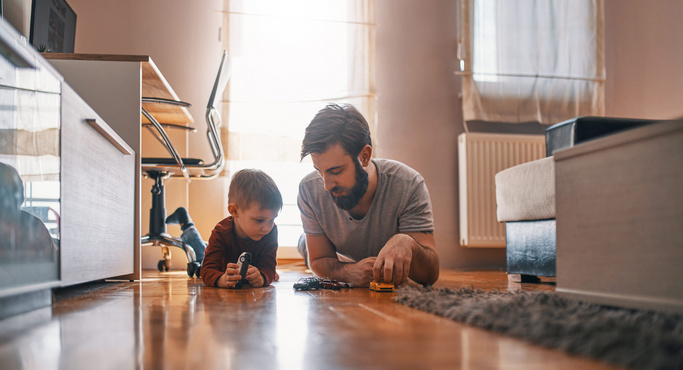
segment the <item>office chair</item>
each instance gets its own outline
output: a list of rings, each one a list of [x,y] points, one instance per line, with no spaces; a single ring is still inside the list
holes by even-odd
[[[192,127],[158,122],[143,106],[141,110],[143,115],[150,123],[142,123],[164,147],[172,157],[141,157],[141,171],[145,177],[155,180],[151,190],[152,196],[152,206],[150,210],[149,233],[141,238],[142,246],[150,245],[162,247],[163,259],[159,261],[157,267],[161,271],[169,271],[171,254],[169,247],[177,247],[184,251],[188,260],[187,272],[190,277],[194,276],[199,277],[201,264],[197,262],[194,250],[179,239],[168,235],[165,222],[166,216],[164,185],[164,180],[176,177],[184,177],[188,182],[192,179],[202,179],[206,180],[214,178],[219,174],[224,165],[224,153],[218,132],[221,122],[218,106],[230,75],[230,64],[226,50],[224,51],[207,106],[205,118],[207,126],[207,137],[213,156],[213,161],[205,164],[203,160],[198,158],[182,158],[173,145],[164,127],[171,129],[180,129],[190,131],[197,131]],[[155,104],[167,104],[185,107],[190,107],[189,103],[173,100],[150,97],[143,97],[141,102]]]

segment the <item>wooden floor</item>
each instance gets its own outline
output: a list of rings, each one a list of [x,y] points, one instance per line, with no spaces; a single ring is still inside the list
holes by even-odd
[[[267,288],[232,290],[205,287],[198,279],[188,278],[184,272],[161,273],[147,270],[140,282],[100,282],[57,291],[54,306],[0,321],[0,369],[190,369],[490,369],[505,368],[534,369],[602,369],[608,366],[467,326],[395,303],[392,299],[394,293],[379,293],[360,288],[335,291],[295,292],[292,287],[299,277],[307,276],[302,266],[281,266],[280,281]],[[554,285],[509,283],[504,272],[469,272],[443,271],[436,286],[493,289],[554,290]]]

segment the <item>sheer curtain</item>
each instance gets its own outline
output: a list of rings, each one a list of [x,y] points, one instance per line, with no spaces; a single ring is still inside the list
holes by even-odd
[[[459,45],[460,66],[463,77],[463,109],[465,121],[478,121],[511,123],[538,122],[545,124],[554,124],[573,117],[585,115],[604,115],[604,85],[605,81],[603,39],[603,0],[461,0],[461,39]]]
[[[313,169],[309,159],[300,162],[301,143],[305,128],[318,110],[330,102],[353,104],[362,112],[374,131],[376,123],[376,99],[374,85],[374,49],[375,29],[374,0],[225,0],[224,41],[232,62],[232,72],[223,107],[224,125],[222,136],[227,155],[227,163],[224,175],[230,176],[241,168],[260,168],[273,177],[282,192],[285,205],[277,220],[281,246],[295,246],[302,231],[300,217],[296,202],[299,181]]]

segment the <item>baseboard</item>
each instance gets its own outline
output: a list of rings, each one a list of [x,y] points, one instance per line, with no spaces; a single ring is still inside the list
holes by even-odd
[[[625,307],[649,310],[660,310],[678,313],[683,313],[683,300],[669,299],[639,295],[633,295],[613,294],[601,292],[593,292],[582,290],[569,289],[557,287],[556,292],[563,297],[573,299],[583,300],[603,305]]]

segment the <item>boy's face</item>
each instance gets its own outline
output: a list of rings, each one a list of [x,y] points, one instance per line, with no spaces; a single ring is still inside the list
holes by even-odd
[[[237,235],[241,238],[249,238],[255,241],[259,241],[271,231],[274,225],[274,219],[278,216],[278,212],[270,209],[262,208],[256,204],[250,204],[245,208],[237,206],[231,203],[228,207],[229,211],[234,218],[235,228]]]

